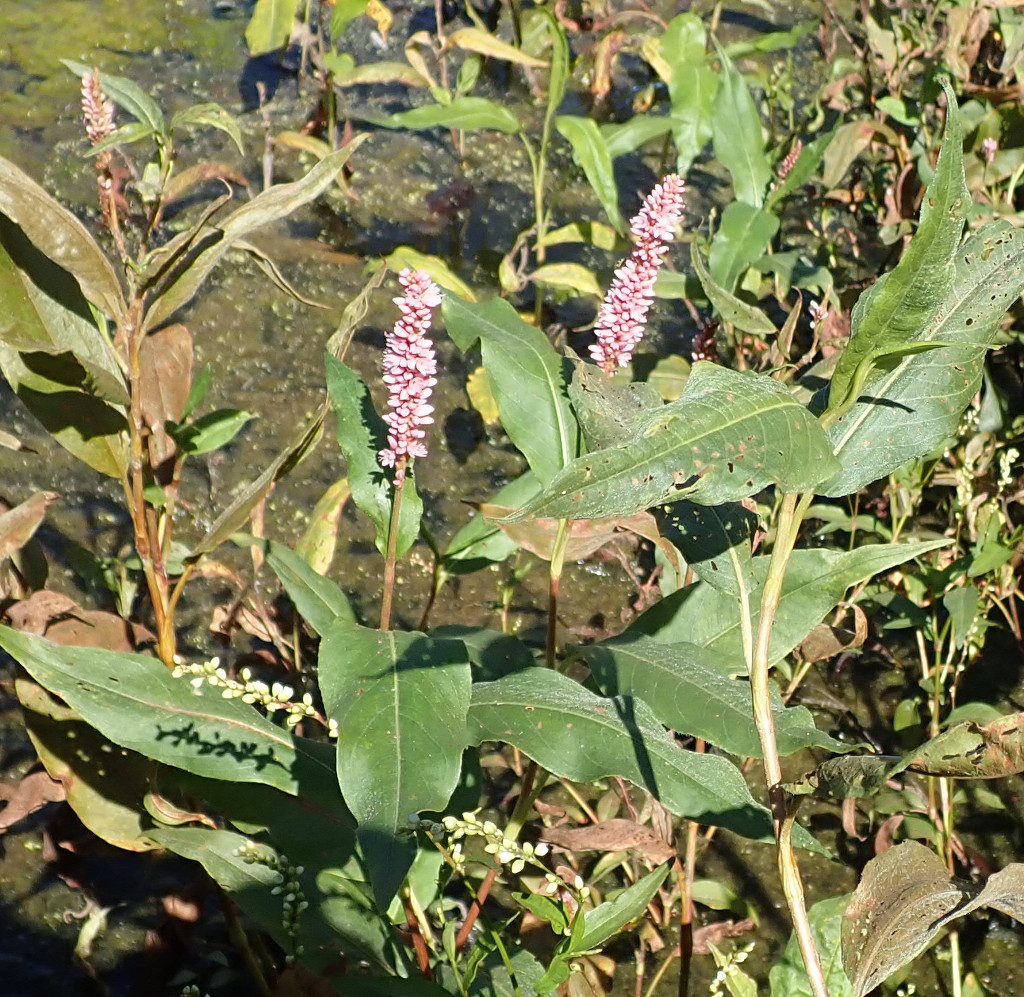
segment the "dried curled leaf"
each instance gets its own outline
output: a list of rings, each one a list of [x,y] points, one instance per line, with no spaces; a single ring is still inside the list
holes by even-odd
[[[941,858],[919,842],[909,841],[889,849],[868,863],[844,918],[842,932],[842,963],[854,986],[855,997],[863,997],[886,978],[926,949],[951,920],[988,905],[1024,923],[1024,864],[1013,863],[991,877],[983,888],[950,876]]]

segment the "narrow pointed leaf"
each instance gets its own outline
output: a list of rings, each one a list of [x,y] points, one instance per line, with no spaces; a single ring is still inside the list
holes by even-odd
[[[31,178],[8,160],[0,157],[0,213],[20,227],[29,241],[44,255],[73,276],[78,283],[85,298],[109,317],[116,319],[123,317],[126,307],[118,279],[112,266],[84,225]]]
[[[612,158],[597,124],[592,118],[565,115],[555,118],[556,129],[570,142],[574,156],[601,202],[609,221],[621,235],[627,230],[618,206],[618,189],[615,181]]]
[[[468,27],[455,30],[446,36],[448,45],[486,56],[534,68],[542,68],[547,65],[543,60],[535,58],[518,48],[497,38],[495,35],[475,27]]]
[[[367,388],[361,379],[342,362],[329,355],[326,359],[328,389],[337,417],[338,441],[348,463],[347,475],[353,501],[373,522],[376,528],[376,545],[381,554],[386,551],[391,518],[394,489],[391,471],[386,470],[379,462],[378,454],[387,444],[387,426],[375,410]],[[423,506],[415,487],[414,475],[406,475],[398,523],[397,556],[404,554],[417,538]]]
[[[892,368],[869,380],[855,405],[828,431],[843,468],[817,489],[827,496],[842,496],[858,490],[913,460],[929,453],[955,433],[962,414],[981,386],[985,355],[995,342],[1001,319],[1024,290],[1024,232],[1003,221],[995,221],[974,232],[952,257],[952,285],[927,320],[906,334],[914,341],[952,341],[960,345],[907,356]]]
[[[460,130],[473,130],[488,129],[510,134],[520,131],[522,126],[516,116],[505,107],[482,97],[465,96],[453,99],[449,104],[432,104],[393,114],[384,119],[373,119],[375,123],[387,127],[420,130],[442,127]]]
[[[829,391],[829,408],[844,411],[854,402],[868,370],[895,366],[885,360],[891,349],[922,340],[921,331],[934,323],[953,286],[955,269],[953,265],[970,199],[964,176],[960,119],[954,95],[947,80],[944,84],[948,103],[945,135],[934,174],[923,201],[918,229],[896,268],[876,281],[858,300],[851,316],[851,337],[834,370]]]
[[[725,209],[709,250],[708,271],[716,283],[727,293],[731,293],[745,270],[754,262],[762,257],[779,228],[778,216],[742,201],[733,201]]]
[[[754,801],[738,769],[724,757],[687,751],[677,745],[642,701],[628,698],[606,699],[595,695],[567,677],[543,668],[531,668],[495,681],[475,685],[467,722],[470,743],[493,740],[512,744],[554,774],[582,783],[616,774],[651,792],[674,813],[704,824],[722,825],[746,837],[767,840],[772,836],[768,812]]]
[[[496,298],[481,304],[467,302],[446,294],[443,306],[443,316],[449,334],[461,351],[466,352],[479,340],[484,365],[499,407],[503,427],[512,441],[524,455],[537,478],[546,484],[576,456],[578,429],[568,399],[562,359],[542,332],[519,317],[508,302]]]
[[[671,866],[666,863],[628,887],[612,900],[602,903],[594,909],[586,911],[584,931],[581,938],[573,947],[574,951],[584,952],[598,948],[631,921],[639,919],[667,876]]]
[[[178,309],[190,301],[214,267],[228,251],[258,228],[284,217],[319,196],[332,185],[335,177],[366,136],[357,136],[342,149],[326,157],[299,180],[292,183],[276,185],[261,193],[215,225],[211,224],[200,239],[191,247],[185,258],[163,275],[154,293],[154,299],[146,317],[146,328],[153,328],[164,322]]]
[[[379,906],[385,909],[406,874],[408,846],[396,836],[414,812],[444,809],[458,781],[465,742],[465,725],[472,681],[466,648],[457,640],[432,639],[423,634],[370,630],[339,622],[329,628],[320,646],[318,677],[327,715],[338,724],[337,777],[344,799],[359,824],[358,832]]]
[[[327,403],[324,402],[288,446],[282,450],[260,475],[241,492],[217,518],[200,541],[193,547],[188,556],[189,560],[194,560],[217,547],[243,526],[252,511],[267,494],[274,484],[288,474],[315,446],[321,435],[323,422],[327,412]]]
[[[25,232],[0,217],[0,370],[22,402],[63,447],[96,470],[113,477],[120,477],[127,467],[126,418],[122,405],[127,401],[127,389],[114,349],[98,329],[78,283],[68,271],[56,265],[29,242]]]
[[[717,159],[730,171],[736,200],[757,208],[762,205],[765,191],[772,172],[764,149],[760,117],[748,87],[730,59],[716,43],[719,58],[722,64],[717,92],[714,99],[711,120],[712,138]]]
[[[663,724],[680,733],[699,737],[728,752],[740,756],[761,757],[760,741],[751,721],[751,694],[748,682],[726,677],[717,652],[691,643],[668,644],[642,634],[627,633],[601,643],[577,648],[575,653],[587,663],[599,687],[608,696],[626,695],[642,699]],[[835,750],[842,746],[816,728],[809,710],[802,707],[785,708],[777,689],[772,688],[772,705],[779,750],[782,756],[810,746]]]
[[[653,411],[629,444],[581,456],[552,479],[543,493],[518,512],[510,521],[535,516],[590,518],[626,515],[679,499],[713,505],[750,496],[772,482],[791,492],[808,490],[838,467],[827,439],[817,420],[776,381],[764,375],[731,371],[709,362],[694,365],[682,397]]]
[[[685,176],[696,158],[712,137],[712,108],[719,83],[719,74],[708,64],[706,30],[700,16],[689,11],[673,17],[659,41],[659,52],[669,68],[667,82],[670,94],[673,136],[677,156],[676,171]]]
[[[273,541],[236,535],[235,542],[255,545],[262,550],[269,565],[278,577],[302,618],[322,637],[338,619],[348,624],[354,624],[356,620],[350,604],[344,593],[336,583],[315,571],[297,552],[282,544]]]
[[[0,627],[0,645],[42,686],[61,697],[83,719],[115,743],[172,766],[210,778],[267,784],[292,795],[298,794],[304,771],[330,769],[329,754],[325,756],[324,746],[284,731],[239,699],[225,699],[219,690],[206,685],[194,688],[187,679],[173,677],[170,670],[155,657],[83,647],[67,647],[5,627]]]
[[[813,549],[795,551],[790,560],[775,621],[769,653],[770,661],[778,661],[796,647],[807,635],[840,601],[850,586],[944,545],[945,541],[905,544],[869,545],[847,552]],[[639,617],[628,630],[649,634],[666,643],[690,642],[715,651],[721,656],[722,668],[728,674],[746,674],[739,620],[734,597],[702,582],[673,593]],[[754,629],[758,626],[760,598],[769,558],[762,556],[753,559],[754,586],[748,594]]]
[[[695,272],[709,300],[723,320],[732,324],[741,330],[760,336],[768,336],[776,333],[776,328],[760,309],[747,304],[715,281],[704,262],[699,246],[695,240],[691,244],[691,262]]]
[[[236,120],[220,104],[209,102],[188,107],[172,116],[170,126],[172,130],[179,128],[207,127],[222,131],[230,137],[240,154],[244,155],[245,151],[239,126]]]

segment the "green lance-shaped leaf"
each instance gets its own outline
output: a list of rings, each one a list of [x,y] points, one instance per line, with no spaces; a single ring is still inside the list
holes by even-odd
[[[849,979],[844,971],[841,954],[844,913],[850,901],[850,895],[828,898],[815,904],[808,910],[808,917],[815,946],[819,954],[829,997],[853,997],[854,992]],[[770,997],[812,997],[814,992],[807,975],[797,938],[795,932],[790,938],[785,949],[769,973]]]
[[[170,130],[206,127],[222,131],[230,137],[240,154],[244,155],[245,151],[239,126],[236,120],[220,104],[209,102],[188,107],[176,113],[172,118],[170,124]]]
[[[536,477],[545,485],[576,456],[579,431],[568,400],[563,361],[544,334],[520,318],[508,302],[497,298],[478,304],[445,295],[443,306],[444,321],[449,334],[461,351],[466,352],[479,340],[484,366],[498,404],[502,425],[512,441],[525,456]]]
[[[713,279],[725,292],[730,293],[746,269],[763,255],[779,227],[778,217],[762,208],[753,206],[742,201],[733,201],[724,209],[718,229],[715,233],[709,250],[708,270]],[[718,302],[709,293],[709,299],[718,307]]]
[[[112,266],[84,225],[31,178],[8,160],[0,157],[0,213],[18,226],[36,249],[74,277],[86,299],[115,321],[124,317],[126,307],[118,279]]]
[[[64,448],[96,470],[117,479],[127,470],[127,423],[124,408],[128,401],[126,382],[111,344],[97,327],[95,318],[73,274],[54,263],[28,240],[27,233],[0,215],[0,370],[22,402]]]
[[[456,98],[447,104],[430,104],[382,117],[363,116],[374,123],[384,127],[420,130],[441,127],[468,131],[486,129],[512,134],[521,130],[521,122],[508,108],[482,97],[465,96]]]
[[[100,86],[104,93],[139,122],[151,129],[153,133],[159,136],[165,136],[165,124],[162,111],[153,99],[136,83],[130,79],[102,72],[98,75]],[[63,65],[80,78],[93,71],[93,67],[72,60],[62,59]]]
[[[39,684],[62,698],[87,722],[115,743],[166,764],[208,778],[265,784],[295,796],[308,772],[330,768],[330,751],[325,757],[323,745],[298,737],[271,722],[239,699],[224,699],[220,690],[205,684],[195,689],[186,678],[175,678],[157,658],[84,647],[67,647],[5,627],[0,627],[0,646],[19,662]]]
[[[760,336],[771,336],[777,331],[774,325],[761,310],[748,304],[735,296],[715,281],[704,262],[699,246],[695,240],[691,244],[691,260],[694,270],[709,300],[723,320],[730,323],[740,330]]]
[[[851,337],[836,366],[829,389],[829,411],[839,415],[845,414],[867,386],[873,369],[891,370],[902,357],[902,347],[923,342],[921,331],[932,324],[947,299],[954,282],[954,261],[970,200],[964,177],[960,120],[954,93],[946,79],[947,112],[946,129],[934,176],[925,193],[918,229],[896,268],[882,277],[858,299],[851,316]]]
[[[586,911],[583,934],[573,946],[573,950],[579,952],[591,951],[599,947],[631,921],[639,919],[667,876],[671,868],[669,864],[664,864],[630,886],[612,900],[604,902],[594,909]]]
[[[833,128],[820,134],[801,150],[794,165],[785,178],[770,190],[766,199],[766,207],[770,209],[811,179],[837,132],[839,125],[838,121]]]
[[[615,181],[612,158],[597,124],[592,118],[564,115],[555,118],[556,129],[570,142],[574,156],[599,199],[610,222],[620,234],[625,234],[626,226],[618,207],[618,189]]]
[[[359,376],[339,360],[328,354],[326,358],[328,391],[336,413],[338,441],[348,463],[347,474],[353,501],[374,523],[376,530],[376,545],[381,554],[386,551],[391,518],[394,489],[391,473],[380,464],[377,454],[387,446],[387,425],[375,410],[367,388]],[[423,506],[415,487],[414,474],[406,474],[399,517],[396,553],[399,557],[408,550],[417,538]]]
[[[263,552],[268,564],[278,577],[302,618],[322,637],[338,619],[347,624],[356,624],[354,613],[347,597],[337,584],[314,569],[294,550],[282,544],[270,540],[236,535],[234,541],[259,547]]]
[[[284,47],[288,42],[295,22],[299,0],[257,0],[245,32],[245,37],[249,52],[252,57],[268,54]]]
[[[774,379],[760,374],[734,372],[709,362],[694,365],[681,398],[656,410],[641,425],[631,443],[581,456],[557,475],[539,496],[509,518],[509,522],[540,515],[556,518],[594,518],[627,515],[680,498],[711,505],[748,497],[773,482],[788,492],[808,490],[837,467],[827,439],[817,420]]]
[[[768,840],[772,837],[769,813],[754,801],[738,769],[722,756],[687,751],[678,746],[658,722],[644,702],[626,697],[611,699],[598,697],[567,677],[547,669],[531,668],[494,681],[475,685],[467,722],[468,740],[474,744],[492,740],[510,743],[556,775],[582,783],[617,774],[653,794],[674,813],[705,824],[724,826],[748,838]]]
[[[807,635],[840,601],[849,587],[913,558],[944,545],[946,540],[908,544],[870,545],[844,552],[819,549],[796,550],[790,559],[772,634],[769,661],[778,661],[800,643]],[[702,582],[673,593],[644,613],[630,626],[629,631],[649,634],[666,643],[690,642],[715,651],[720,655],[722,671],[728,674],[747,674],[735,597]],[[770,557],[763,556],[752,559],[754,584],[748,594],[754,629],[758,624],[761,592]]]
[[[456,786],[460,773],[472,679],[467,651],[459,640],[432,639],[423,634],[372,630],[338,622],[324,635],[319,654],[318,677],[326,712],[338,724],[337,777],[344,799],[358,822],[358,834],[379,906],[384,909],[400,885],[412,858],[407,843],[396,836],[412,814],[425,810],[443,810]]]
[[[759,737],[751,722],[751,695],[748,683],[725,675],[717,651],[688,643],[668,644],[640,633],[626,633],[616,638],[576,649],[575,653],[587,663],[599,687],[608,696],[628,695],[642,699],[661,722],[674,731],[701,738],[726,751],[740,756],[761,757]],[[804,707],[785,708],[777,689],[772,689],[772,704],[779,750],[784,755],[811,746],[842,750],[842,746],[816,728],[810,712]]]
[[[256,229],[284,217],[319,196],[332,185],[335,176],[367,136],[357,136],[342,149],[327,156],[298,181],[274,186],[264,191],[215,225],[211,224],[202,237],[191,246],[185,259],[176,262],[158,281],[145,321],[146,328],[155,328],[190,301],[214,267],[239,241],[243,241]]]
[[[757,208],[761,207],[767,185],[771,177],[771,168],[765,153],[760,117],[750,92],[742,77],[726,54],[716,42],[716,47],[722,66],[719,87],[714,99],[711,118],[712,138],[716,157],[731,173],[736,200]]]
[[[852,493],[915,459],[931,452],[956,431],[962,413],[980,388],[986,353],[994,344],[1002,317],[1024,290],[1024,232],[1001,220],[989,223],[969,237],[952,257],[952,285],[928,319],[909,333],[914,340],[924,343],[937,341],[958,344],[904,357],[896,366],[868,380],[857,403],[828,431],[843,469],[818,487],[818,492],[833,497]]]
[[[673,137],[677,155],[676,172],[685,176],[696,158],[712,136],[712,108],[719,85],[719,77],[707,60],[707,33],[701,18],[695,13],[688,12],[678,15],[671,20],[659,41],[659,52],[670,70],[668,84],[671,106]]]

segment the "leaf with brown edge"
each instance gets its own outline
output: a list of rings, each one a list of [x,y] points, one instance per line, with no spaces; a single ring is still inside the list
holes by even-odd
[[[118,321],[124,317],[126,306],[116,273],[104,254],[83,224],[26,174],[8,160],[0,156],[0,212],[18,226],[37,249],[76,279],[85,297],[105,314]]]
[[[192,384],[194,348],[191,335],[184,325],[174,324],[146,336],[141,345],[139,354],[141,371],[140,392],[143,421],[149,430],[148,444],[151,464],[155,469],[175,455],[177,448],[175,442],[166,429],[167,422],[178,423],[182,418]]]
[[[675,854],[675,849],[651,828],[631,820],[617,818],[585,826],[572,828],[568,827],[547,828],[542,833],[540,839],[572,851],[589,850],[608,852],[634,849],[649,861],[657,865],[670,860]]]
[[[910,962],[933,942],[949,922],[987,905],[1019,920],[1024,920],[1024,863],[1011,864],[992,876],[983,888],[950,876],[943,861],[930,849],[915,841],[907,841],[886,851],[868,863],[844,917],[842,928],[842,961],[856,997],[863,997],[898,969]]]
[[[49,803],[65,800],[64,787],[44,770],[27,774],[19,781],[12,785],[5,782],[0,783],[0,800],[5,800],[5,805],[0,811],[0,833],[4,832],[23,819],[31,815]]]
[[[59,497],[56,492],[38,492],[30,498],[0,516],[0,561],[11,556],[15,552],[23,547],[32,537],[44,518],[47,510]]]
[[[1007,715],[984,726],[971,721],[954,725],[917,749],[907,764],[908,770],[929,775],[957,778],[999,778],[1024,772],[1024,712]]]

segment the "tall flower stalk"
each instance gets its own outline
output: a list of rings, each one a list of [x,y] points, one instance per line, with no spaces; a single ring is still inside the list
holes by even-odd
[[[595,324],[596,342],[590,347],[590,355],[603,369],[606,375],[611,376],[619,368],[627,365],[645,330],[649,310],[654,297],[654,283],[681,215],[683,206],[684,180],[677,174],[669,174],[651,191],[638,214],[631,220],[631,232],[636,242],[632,255],[618,268],[601,307]]]
[[[388,412],[382,417],[388,426],[387,447],[379,451],[378,458],[383,467],[394,467],[394,490],[387,546],[380,629],[389,629],[395,579],[397,542],[403,489],[410,463],[414,458],[427,456],[425,427],[433,423],[433,408],[429,401],[436,380],[436,353],[428,335],[434,310],[442,302],[439,289],[425,272],[406,269],[398,276],[405,293],[395,300],[402,316],[386,339],[383,380],[389,389]]]

